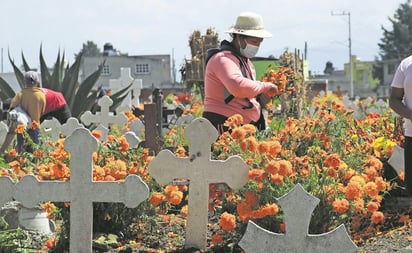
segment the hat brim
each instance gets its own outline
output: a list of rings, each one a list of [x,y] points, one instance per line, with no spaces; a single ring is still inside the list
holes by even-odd
[[[236,29],[232,28],[228,30],[227,29],[226,33],[233,34],[239,34],[252,37],[263,38],[271,38],[272,36],[273,35],[269,32],[265,30],[252,30]]]

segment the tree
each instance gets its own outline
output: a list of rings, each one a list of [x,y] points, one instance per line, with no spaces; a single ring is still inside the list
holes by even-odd
[[[98,46],[92,41],[87,41],[85,44],[84,42],[82,48],[79,53],[79,54],[75,54],[75,58],[77,59],[77,58],[80,54],[86,57],[101,56],[102,54],[102,53]]]
[[[411,0],[407,0],[405,3],[401,4],[399,8],[396,11],[393,18],[389,18],[392,25],[392,30],[386,29],[382,26],[383,33],[383,37],[378,45],[380,49],[380,55],[382,60],[393,59],[401,59],[405,57],[410,55],[412,51],[412,11]]]

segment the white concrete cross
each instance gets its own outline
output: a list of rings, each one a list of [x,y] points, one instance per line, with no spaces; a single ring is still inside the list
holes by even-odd
[[[166,184],[172,182],[175,178],[189,179],[189,190],[188,213],[186,232],[185,247],[195,247],[201,249],[206,248],[207,236],[209,189],[210,183],[227,183],[232,189],[238,189],[247,183],[249,167],[239,156],[231,156],[226,161],[218,160],[211,160],[211,146],[216,140],[218,136],[218,132],[208,120],[204,118],[197,118],[185,129],[185,136],[189,143],[189,157],[177,158],[170,150],[162,150],[149,165],[149,174],[157,181],[161,184]]]
[[[129,93],[126,98],[122,101],[122,105],[127,105],[129,108],[134,107],[138,107],[140,102],[139,99],[140,94],[143,87],[141,79],[135,79],[131,77],[131,69],[129,68],[120,68],[120,75],[119,79],[113,79],[109,80],[109,85],[110,89],[114,92],[116,92],[127,87],[128,85],[132,84],[128,91]],[[131,92],[132,94],[133,92],[133,98],[132,96]]]
[[[135,119],[137,120],[134,120],[129,123],[129,127],[130,131],[132,131],[137,135],[135,136],[142,137],[144,135],[144,131],[145,127],[144,123],[139,119]]]
[[[64,136],[67,137],[71,135],[74,131],[75,129],[80,128],[84,128],[83,124],[79,123],[78,119],[74,117],[72,117],[68,119],[66,123],[62,125],[61,131]]]
[[[41,133],[46,136],[50,136],[52,141],[57,141],[60,137],[61,127],[62,127],[60,123],[57,119],[53,117],[53,118],[49,120],[49,119],[43,121],[41,125],[40,124]]]
[[[94,182],[92,178],[92,170],[93,168],[92,155],[98,146],[98,141],[93,137],[88,129],[84,128],[77,128],[65,141],[65,148],[71,155],[70,166],[71,172],[70,181],[66,182],[62,181],[38,181],[36,177],[32,175],[26,175],[16,184],[14,198],[22,203],[23,206],[30,207],[37,206],[39,202],[45,201],[66,202],[71,202],[70,211],[70,252],[92,252],[93,208],[93,202],[118,202],[123,203],[130,208],[135,208],[144,200],[148,197],[149,191],[148,186],[136,175],[128,175],[123,183],[103,181],[101,182]],[[1,188],[3,193],[4,186],[11,187],[7,182],[2,182]],[[7,200],[7,196],[1,197]]]
[[[117,124],[121,126],[124,126],[127,122],[127,118],[123,113],[115,115],[114,115],[110,111],[110,107],[113,103],[112,98],[111,100],[109,96],[106,95],[99,99],[98,103],[101,108],[101,112],[94,115],[89,111],[84,112],[81,116],[80,119],[85,125],[89,125],[92,123],[99,123],[105,127],[108,128],[110,124]]]
[[[0,121],[0,143],[3,143],[7,134],[8,130],[8,126],[2,121]]]
[[[399,177],[399,175],[404,174],[405,169],[403,168],[405,167],[404,160],[404,149],[398,145],[394,145],[394,150],[391,156],[388,161],[388,162],[397,173]]]
[[[290,192],[278,199],[278,202],[282,207],[285,216],[286,234],[273,233],[258,226],[253,221],[249,221],[246,231],[239,243],[239,244],[245,252],[264,253],[280,253],[289,252],[304,253],[308,252],[325,253],[344,253],[357,252],[357,248],[350,238],[343,224],[334,230],[327,233],[314,235],[308,233],[310,221],[312,213],[319,201],[319,199],[307,193],[301,185],[297,184]]]

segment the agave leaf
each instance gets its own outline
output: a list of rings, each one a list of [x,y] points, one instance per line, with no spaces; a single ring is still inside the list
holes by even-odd
[[[16,94],[9,84],[2,78],[0,76],[0,96],[1,100],[4,100],[9,98],[13,98],[15,95]]]
[[[42,45],[40,48],[40,66],[41,76],[43,87],[47,87],[46,88],[50,87],[49,83],[51,78],[51,76],[48,68],[43,56],[42,49]]]
[[[8,54],[9,60],[12,65],[14,72],[16,76],[16,78],[21,89],[24,87],[24,76],[22,72],[20,70],[16,65],[17,64],[15,64],[13,59],[11,59],[10,52]]]
[[[87,99],[85,98],[89,96],[90,92],[94,86],[100,75],[101,70],[103,66],[103,64],[99,66],[98,70],[97,70],[86,78],[81,84],[78,89],[74,97],[72,105],[76,104],[80,104]],[[96,100],[97,96],[97,94],[95,98]]]
[[[22,60],[24,69],[26,72],[30,70],[31,69],[26,60],[24,56],[23,51],[21,55],[22,55]]]
[[[80,56],[74,63],[74,64],[67,69],[62,83],[62,90],[61,90],[64,95],[66,100],[70,107],[73,105],[77,87],[78,87],[78,78],[81,60]]]
[[[92,91],[89,96],[85,97],[83,101],[80,102],[82,103],[75,103],[71,108],[71,110],[72,116],[77,118],[86,111],[90,111],[95,103],[96,101],[97,96],[98,92],[97,90],[93,91]]]
[[[44,84],[43,87],[49,88],[53,90],[60,91],[61,91],[61,84],[60,80],[61,72],[61,65],[62,65],[60,57],[60,51],[59,51],[54,67],[51,77],[47,85],[49,85],[46,87]]]

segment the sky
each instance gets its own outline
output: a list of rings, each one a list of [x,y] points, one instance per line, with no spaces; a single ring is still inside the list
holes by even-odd
[[[71,64],[86,41],[92,41],[102,50],[105,43],[110,42],[118,51],[132,55],[169,54],[174,60],[177,71],[186,59],[190,59],[189,36],[197,29],[204,35],[208,28],[213,28],[219,35],[219,40],[230,39],[226,31],[234,24],[238,15],[246,11],[256,12],[262,16],[266,30],[272,33],[273,37],[263,41],[257,56],[266,57],[270,55],[278,57],[286,50],[297,51],[308,60],[309,70],[315,74],[322,74],[327,61],[332,62],[336,70],[342,70],[345,63],[349,63],[349,37],[351,41],[351,53],[364,61],[372,61],[380,55],[378,45],[383,37],[382,27],[393,30],[389,18],[393,18],[396,11],[405,0],[253,0],[209,0],[205,1],[191,0],[75,0],[66,1],[46,0],[35,1],[29,0],[2,0],[0,4],[0,44],[1,52],[0,72],[12,72],[9,55],[19,67],[22,63],[22,53],[31,68],[39,68],[40,47],[48,67],[52,67],[60,51]]]

